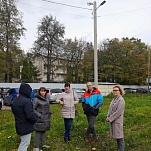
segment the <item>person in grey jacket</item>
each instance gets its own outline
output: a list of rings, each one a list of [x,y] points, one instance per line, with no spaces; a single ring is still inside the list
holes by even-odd
[[[73,118],[75,118],[75,103],[76,105],[79,101],[78,97],[76,93],[77,92],[71,91],[70,87],[70,83],[66,83],[64,87],[65,87],[65,92],[64,92],[58,96],[57,100],[56,101],[62,105],[62,116],[64,119],[65,132],[64,135],[64,140],[66,143],[71,140],[70,134],[70,130],[72,125]]]
[[[124,151],[124,142],[123,125],[123,119],[125,107],[125,102],[123,97],[121,96],[124,95],[124,90],[118,85],[113,87],[113,93],[114,97],[110,104],[110,109],[109,107],[108,113],[106,119],[107,122],[110,122],[110,135],[117,140],[118,150],[119,151]]]
[[[45,131],[48,131],[50,128],[50,114],[51,116],[50,107],[49,100],[45,99],[48,97],[46,97],[47,93],[46,94],[46,89],[45,87],[41,87],[38,92],[38,93],[35,94],[35,97],[33,103],[33,109],[35,114],[37,118],[37,122],[34,125],[34,129],[36,132],[35,131],[34,144],[34,149],[32,150],[37,151],[39,151],[39,141],[41,141],[42,147],[45,148],[50,148],[50,146],[46,145],[46,135]]]

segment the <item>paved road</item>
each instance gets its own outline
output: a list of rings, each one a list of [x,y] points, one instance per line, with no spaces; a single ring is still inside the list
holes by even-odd
[[[12,107],[3,105],[3,100],[1,100],[0,101],[2,101],[2,109],[0,110],[10,110],[11,108]]]
[[[2,109],[3,110],[11,110],[11,107],[9,106],[4,106],[3,104]]]

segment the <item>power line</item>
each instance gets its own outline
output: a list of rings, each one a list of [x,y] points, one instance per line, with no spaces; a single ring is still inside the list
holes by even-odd
[[[34,6],[33,7],[41,8],[47,10],[49,10],[60,13],[65,13],[66,14],[78,16],[86,18],[93,18],[91,17],[85,16],[74,14],[69,13],[65,12],[58,11],[50,9],[43,7],[41,7],[29,4],[20,2],[17,2],[24,5]]]
[[[99,17],[102,17],[107,16],[118,15],[122,14],[127,13],[138,11],[146,9],[151,8],[151,6],[149,7],[142,8],[134,10],[133,10],[122,12],[111,14],[103,15]],[[91,9],[85,8],[71,5],[61,3],[55,2],[48,0],[41,0],[44,1],[52,3],[66,6],[78,8],[90,10],[93,10]]]
[[[104,15],[98,16],[100,17],[104,17],[116,15],[124,14],[137,11],[141,11],[142,10],[151,8],[151,6],[143,8],[142,8],[128,11],[116,13]],[[60,13],[65,13],[66,14],[78,16],[86,18],[93,18],[91,17],[83,16],[81,15],[73,14],[65,12],[64,12],[53,10],[46,8],[33,5],[25,3],[19,2],[17,3],[19,3],[31,6],[44,9],[54,11]],[[54,2],[51,2],[57,4],[66,5],[67,7],[67,4],[58,3]],[[50,2],[52,1],[42,0],[45,1]],[[73,5],[69,5],[70,7]],[[77,6],[74,7],[77,8]],[[84,9],[86,8],[81,8]],[[88,9],[91,10],[93,9]]]
[[[82,7],[70,5],[68,4],[66,4],[55,2],[48,0],[41,0],[44,1],[56,4],[60,5],[64,5],[65,6],[77,8],[82,9],[93,10],[91,9]]]
[[[151,8],[151,5],[150,7],[142,8],[134,10],[127,11],[123,12],[116,13],[104,15],[99,16],[101,17],[110,16],[114,15],[118,15],[132,12],[139,11],[146,9],[147,9]]]

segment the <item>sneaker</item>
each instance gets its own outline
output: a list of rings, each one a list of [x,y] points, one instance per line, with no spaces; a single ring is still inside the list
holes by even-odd
[[[33,151],[40,151],[39,148],[33,148]]]
[[[50,146],[46,145],[41,146],[44,148],[50,148]]]
[[[87,137],[84,137],[84,140],[87,144],[89,141]]]

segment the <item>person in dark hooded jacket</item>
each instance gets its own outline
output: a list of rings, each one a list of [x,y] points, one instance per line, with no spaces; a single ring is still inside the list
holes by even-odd
[[[34,127],[34,123],[36,122],[36,118],[33,112],[33,106],[30,97],[30,95],[32,91],[32,89],[29,84],[23,83],[20,85],[19,92],[19,96],[13,100],[12,107],[12,111],[14,115],[15,119],[15,125],[17,134],[20,136],[21,140],[18,150],[19,151],[27,151],[27,149],[30,144],[31,136],[32,131],[33,133]]]
[[[34,129],[36,132],[35,131],[34,143],[34,147],[33,151],[37,151],[41,150],[39,148],[39,141],[41,141],[42,147],[45,148],[50,148],[50,146],[46,145],[46,135],[45,131],[48,131],[50,128],[50,114],[51,116],[50,107],[49,100],[47,98],[47,94],[46,89],[45,87],[41,87],[38,91],[38,93],[36,93],[34,98],[33,105],[34,112],[37,118],[37,122],[34,125]]]

